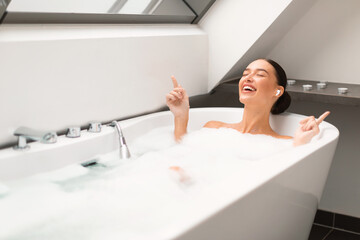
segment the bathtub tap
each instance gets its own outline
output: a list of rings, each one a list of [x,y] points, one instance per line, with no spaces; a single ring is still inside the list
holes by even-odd
[[[118,122],[116,121],[112,121],[110,125],[111,126],[116,128],[118,135],[119,139],[119,143],[120,159],[129,159],[131,156],[130,152],[126,143],[125,138],[122,132],[122,130]]]
[[[55,132],[41,131],[35,130],[28,128],[24,127],[20,127],[15,130],[14,135],[19,137],[18,138],[18,144],[13,148],[16,150],[24,150],[30,148],[30,147],[27,143],[27,139],[38,141],[42,143],[55,143],[57,140],[57,135]]]

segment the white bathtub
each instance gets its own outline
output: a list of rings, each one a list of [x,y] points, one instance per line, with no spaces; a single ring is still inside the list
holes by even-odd
[[[265,159],[254,162],[237,174],[228,178],[215,186],[211,191],[207,191],[200,197],[195,198],[183,213],[176,216],[177,223],[164,227],[159,234],[152,236],[146,235],[143,239],[167,239],[196,240],[205,239],[286,240],[307,239],[322,192],[336,147],[339,134],[338,129],[324,121],[321,125],[321,132],[317,139],[309,144],[295,148],[280,155],[270,156]],[[56,169],[70,164],[83,162],[92,158],[97,155],[106,153],[116,150],[118,144],[115,132],[112,127],[104,127],[102,133],[90,133],[83,130],[81,138],[71,139],[60,136],[57,143],[48,145],[37,143],[31,143],[31,150],[24,152],[20,152],[9,149],[0,150],[0,179],[4,182],[26,177],[38,173]],[[160,112],[131,119],[120,122],[126,139],[129,144],[136,138],[154,128],[173,124],[173,118],[170,112]],[[241,118],[243,108],[199,108],[190,110],[189,130],[200,129],[208,120],[217,120],[227,122],[238,122]],[[271,117],[271,124],[278,133],[292,136],[299,123],[304,116],[293,114],[284,114]]]

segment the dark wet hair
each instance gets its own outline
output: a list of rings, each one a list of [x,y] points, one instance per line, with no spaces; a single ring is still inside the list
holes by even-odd
[[[291,98],[287,91],[286,90],[287,82],[287,78],[286,74],[284,70],[278,63],[273,60],[269,59],[263,59],[273,66],[275,70],[278,85],[282,86],[284,88],[284,92],[278,99],[274,104],[271,110],[272,115],[273,114],[278,114],[282,113],[289,107],[291,102]]]

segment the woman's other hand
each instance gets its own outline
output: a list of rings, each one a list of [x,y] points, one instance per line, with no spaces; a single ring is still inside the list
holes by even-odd
[[[189,109],[189,99],[187,94],[186,93],[185,89],[182,88],[178,83],[175,77],[171,76],[173,84],[173,90],[169,93],[166,96],[166,102],[168,107],[175,117],[187,117]]]
[[[307,143],[310,142],[312,138],[318,134],[319,134],[320,130],[319,129],[319,124],[331,113],[328,111],[324,113],[317,119],[313,116],[308,117],[300,121],[300,125],[296,132],[295,133],[293,145],[296,146],[302,145]]]

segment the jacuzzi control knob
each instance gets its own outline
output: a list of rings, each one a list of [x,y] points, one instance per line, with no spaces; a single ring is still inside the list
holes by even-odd
[[[97,133],[101,132],[102,124],[98,122],[91,122],[88,130],[90,132]]]
[[[81,131],[80,127],[70,127],[67,132],[66,137],[71,138],[76,138],[81,136]]]

